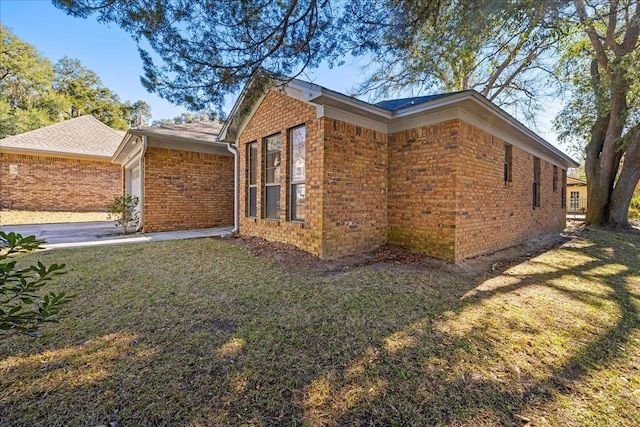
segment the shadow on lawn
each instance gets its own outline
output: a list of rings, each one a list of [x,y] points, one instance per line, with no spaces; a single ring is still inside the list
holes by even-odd
[[[381,265],[355,268],[339,275],[301,274],[248,257],[222,243],[181,254],[185,260],[197,253],[231,257],[230,264],[197,265],[187,272],[184,265],[167,263],[164,271],[176,281],[164,284],[151,275],[155,289],[136,288],[136,300],[117,297],[127,287],[115,280],[141,267],[135,262],[115,264],[100,280],[106,284],[104,290],[95,289],[84,311],[102,310],[91,326],[98,336],[78,344],[78,331],[65,331],[67,344],[48,353],[36,345],[22,357],[0,359],[0,418],[14,425],[49,424],[200,425],[522,425],[521,419],[548,416],[557,397],[576,392],[578,382],[611,366],[627,355],[623,349],[640,325],[635,297],[628,287],[638,285],[638,274],[640,238],[633,234],[626,243],[609,244],[619,234],[588,231],[569,244],[486,277],[455,274],[455,268],[431,269],[405,269]],[[101,298],[119,302],[120,319],[109,319]],[[255,263],[255,269],[241,268],[245,263]],[[202,276],[204,267],[212,270],[211,276]],[[82,314],[75,327],[83,328]],[[194,280],[181,282],[180,274]],[[176,249],[167,245],[168,255]]]

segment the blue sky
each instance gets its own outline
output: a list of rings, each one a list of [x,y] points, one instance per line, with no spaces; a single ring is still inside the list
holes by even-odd
[[[141,99],[151,105],[153,119],[172,118],[187,110],[182,107],[177,107],[144,89],[139,78],[142,72],[142,65],[135,43],[129,35],[114,24],[109,25],[98,23],[94,17],[83,19],[71,17],[55,7],[47,0],[0,0],[0,21],[20,38],[36,47],[40,53],[54,62],[65,56],[80,60],[82,64],[96,72],[105,86],[117,93],[122,100],[134,101]],[[347,62],[344,66],[332,69],[322,65],[319,69],[307,72],[302,78],[324,86],[339,92],[347,93],[364,77],[359,65]],[[553,104],[545,116],[540,118],[536,131],[550,142],[562,148],[557,142],[556,136],[551,130],[551,121],[558,108]],[[230,109],[231,105],[227,105],[226,111]]]

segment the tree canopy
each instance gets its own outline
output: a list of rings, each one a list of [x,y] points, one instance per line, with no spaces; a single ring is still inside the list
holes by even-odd
[[[83,66],[78,60],[65,57],[53,64],[46,58],[39,54],[35,47],[21,40],[4,26],[0,25],[0,37],[2,41],[0,53],[0,138],[21,133],[85,114],[90,114],[109,126],[118,129],[127,129],[131,126],[140,126],[145,124],[151,119],[150,106],[143,101],[129,102],[122,102],[117,94],[104,86],[95,72]]]
[[[345,55],[370,55],[370,73],[359,90],[383,96],[394,94],[399,90],[431,91],[475,89],[500,106],[508,106],[522,117],[532,117],[546,92],[564,93],[569,100],[557,124],[562,136],[578,140],[585,149],[589,194],[587,223],[594,225],[624,226],[633,189],[640,178],[640,124],[637,110],[640,9],[639,0],[322,0],[294,0],[287,2],[228,0],[149,2],[145,0],[52,0],[56,6],[83,18],[96,13],[100,22],[114,22],[131,33],[138,44],[144,64],[143,85],[171,101],[197,110],[222,106],[225,95],[233,93],[252,76],[269,75],[292,77],[326,59],[331,64],[339,64]]]

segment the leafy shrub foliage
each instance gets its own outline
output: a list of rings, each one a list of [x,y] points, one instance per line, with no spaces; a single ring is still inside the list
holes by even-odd
[[[45,323],[58,323],[57,316],[62,306],[77,296],[51,292],[42,294],[42,288],[51,280],[52,276],[63,274],[65,265],[54,264],[48,267],[39,262],[26,268],[20,268],[16,266],[16,260],[11,259],[15,254],[35,251],[44,241],[36,240],[34,236],[24,237],[20,234],[0,232],[0,339],[19,332],[34,337]]]
[[[108,218],[111,220],[115,220],[115,227],[122,227],[124,235],[126,234],[131,230],[135,230],[139,223],[139,214],[136,208],[137,208],[139,201],[139,197],[128,195],[123,196],[116,196],[112,204],[107,205],[107,209],[109,214]]]

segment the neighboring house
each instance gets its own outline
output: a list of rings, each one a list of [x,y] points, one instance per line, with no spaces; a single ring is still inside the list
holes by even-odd
[[[586,181],[571,177],[567,177],[567,184],[566,201],[567,211],[571,213],[586,213],[587,207],[587,185]]]
[[[578,164],[475,91],[388,101],[373,105],[307,82],[294,80],[255,99],[245,89],[220,133],[219,140],[235,144],[239,154],[239,233],[292,244],[323,258],[332,258],[369,250],[387,242],[454,262],[507,247],[539,234],[560,232],[565,226],[564,188],[567,168]]]
[[[0,140],[0,209],[51,211],[104,211],[115,196],[120,194],[122,184],[121,169],[110,162],[110,158],[123,137],[124,133],[112,129],[90,115],[86,115]]]
[[[132,129],[128,131],[112,158],[113,162],[122,166],[125,178],[123,192],[139,197],[140,228],[145,232],[193,229],[232,225],[234,221],[234,156],[228,149],[228,144],[215,141],[222,124],[216,123],[195,123],[191,124],[152,128]]]

